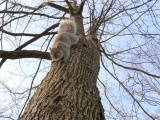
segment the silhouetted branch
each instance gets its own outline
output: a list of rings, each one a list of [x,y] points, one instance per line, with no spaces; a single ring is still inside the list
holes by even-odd
[[[49,18],[59,19],[63,17],[60,17],[52,16],[42,13],[36,13],[23,11],[6,11],[2,10],[1,12],[0,10],[0,13],[5,13],[3,12],[10,14],[19,14],[32,15],[37,15]]]
[[[86,1],[87,0],[83,0],[80,5],[77,13],[81,15],[83,11],[83,7]]]
[[[51,59],[49,52],[44,52],[33,50],[24,50],[10,51],[6,51],[0,50],[0,58],[9,59],[13,59],[28,58],[39,58],[48,60],[52,60]]]
[[[13,36],[35,36],[33,37],[40,35],[41,33],[40,34],[36,34],[26,33],[15,33],[7,31],[3,29],[4,30],[0,29],[0,31],[1,31],[6,34]],[[44,35],[50,35],[57,34],[57,32],[49,32]]]
[[[68,0],[65,0],[65,1],[69,7],[69,11],[72,16],[74,14],[73,10],[74,11],[73,7],[71,5]]]
[[[50,30],[55,28],[58,27],[59,23],[58,23],[56,24],[55,24],[48,28],[40,34],[28,41],[17,48],[16,47],[15,51],[20,50],[25,47],[31,43],[35,41],[46,34],[46,32],[47,34],[49,30],[50,32]],[[5,59],[5,58],[1,60],[0,65],[0,69],[3,64],[7,59]]]
[[[69,13],[69,10],[68,9],[53,3],[49,2],[45,2],[40,5],[36,8],[28,6],[23,5],[18,3],[10,2],[14,5],[17,6],[17,5],[23,8],[27,8],[27,9],[36,11],[44,7],[49,6],[57,9],[62,11],[66,13]]]

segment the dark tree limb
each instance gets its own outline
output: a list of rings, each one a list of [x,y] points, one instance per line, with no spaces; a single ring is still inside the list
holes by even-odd
[[[45,17],[49,18],[60,19],[61,17],[52,16],[41,13],[28,12],[24,11],[7,11],[4,10],[0,11],[0,13],[5,13],[3,12],[10,14],[19,14],[32,15],[36,15]]]
[[[55,8],[62,11],[66,13],[69,13],[69,10],[68,9],[53,3],[49,2],[45,2],[41,4],[37,9],[44,8],[42,7],[49,6]]]
[[[65,1],[69,7],[69,12],[72,16],[74,14],[74,10],[72,6],[71,5],[68,0],[65,0]]]
[[[83,11],[84,3],[85,5],[86,0],[83,0],[80,5],[77,13],[81,15]]]
[[[49,30],[50,32],[50,30],[55,28],[58,27],[59,23],[55,24],[48,28],[40,34],[37,36],[28,41],[22,45],[15,49],[16,50],[20,50],[25,47],[31,43],[35,41],[41,37],[47,34]]]
[[[36,11],[44,7],[49,6],[53,8],[55,8],[62,11],[66,13],[69,13],[69,10],[66,8],[50,2],[44,2],[36,8],[28,6],[23,5],[18,3],[10,2],[11,3],[16,6],[17,5],[23,8],[27,8],[27,9]]]
[[[34,37],[39,35],[41,34],[37,34],[25,33],[14,33],[7,31],[3,29],[4,30],[0,29],[0,31],[1,31],[6,34],[13,36],[33,36]],[[57,32],[49,32],[44,35],[50,35],[57,34]]]
[[[55,28],[58,27],[59,23],[55,24],[51,26],[44,31],[40,34],[28,41],[17,48],[16,47],[15,51],[20,50],[25,47],[31,43],[35,41],[46,34],[46,32],[47,34],[49,30],[50,32],[50,30]],[[5,58],[1,60],[0,65],[0,69],[3,64],[7,59],[5,59]]]
[[[6,51],[0,50],[0,58],[9,59],[13,59],[28,58],[39,58],[48,60],[52,60],[51,59],[49,52],[44,52],[33,50],[24,50],[10,51]]]

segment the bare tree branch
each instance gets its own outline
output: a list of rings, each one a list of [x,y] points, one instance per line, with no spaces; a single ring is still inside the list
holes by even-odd
[[[160,100],[160,80],[159,82],[160,74],[160,47],[159,36],[160,24],[159,1],[148,0],[144,1],[134,0],[125,1],[115,0],[109,0],[105,1],[101,0],[69,0],[57,1],[53,0],[43,1],[39,0],[35,2],[33,1],[29,2],[12,0],[12,4],[9,0],[2,0],[0,3],[0,20],[1,18],[0,27],[0,46],[4,48],[0,50],[0,67],[8,59],[18,60],[14,61],[14,65],[10,67],[7,65],[3,67],[6,69],[0,69],[4,74],[0,74],[0,89],[4,90],[4,94],[1,94],[0,102],[5,101],[5,97],[12,98],[8,100],[8,104],[0,106],[0,111],[1,115],[0,118],[5,119],[10,119],[22,112],[25,105],[30,96],[35,89],[39,85],[36,81],[47,72],[50,65],[47,60],[51,60],[49,52],[46,52],[52,43],[57,30],[58,24],[56,25],[61,19],[68,18],[68,15],[76,15],[81,17],[82,9],[83,11],[83,26],[86,31],[86,43],[88,43],[83,50],[88,49],[92,50],[92,44],[99,49],[101,56],[102,72],[103,74],[99,76],[101,81],[97,84],[102,96],[102,101],[104,104],[106,119],[121,119],[125,120],[136,119],[154,119],[158,120],[160,117],[159,110]],[[17,86],[10,86],[8,78],[12,81],[16,79],[18,82]],[[13,110],[14,114],[10,115],[9,116],[8,111]],[[38,67],[37,59],[41,60]],[[78,23],[79,19],[74,20],[80,25],[82,23]],[[29,79],[30,81],[30,85],[26,84],[26,80],[28,84]],[[38,72],[33,72],[35,68]],[[31,61],[36,61],[33,63],[29,62]],[[6,74],[5,70],[9,70]]]
[[[156,78],[160,78],[160,76],[149,73],[141,69],[130,67],[122,65],[118,63],[108,56],[105,51],[103,47],[101,45],[101,48],[103,52],[106,57],[107,58],[111,61],[118,66],[119,66],[125,69],[137,71],[141,72],[145,74]]]
[[[102,64],[106,71],[119,83],[124,89],[131,97],[139,106],[143,111],[143,112],[149,116],[152,120],[154,120],[154,119],[143,107],[139,102],[132,94],[123,84],[117,77],[106,68],[102,60],[101,58],[101,60]]]
[[[14,5],[17,6],[17,5],[23,8],[27,8],[27,9],[36,11],[44,7],[49,6],[57,9],[62,11],[66,13],[69,13],[69,10],[68,9],[53,3],[49,2],[45,2],[40,5],[36,8],[28,6],[23,5],[18,3],[10,2]]]
[[[28,41],[22,45],[15,49],[15,51],[18,50],[20,50],[25,47],[31,43],[35,41],[47,33],[49,32],[47,31],[51,31],[50,30],[55,28],[58,27],[59,24],[58,23],[51,26],[44,31],[42,33]],[[2,59],[0,63],[0,69],[3,64],[7,59]]]
[[[41,34],[37,34],[25,33],[17,33],[9,32],[3,29],[4,30],[0,29],[0,31],[4,32],[6,34],[13,36],[34,36],[34,37],[39,35]],[[57,34],[57,32],[49,32],[44,35],[50,35]]]
[[[0,50],[0,58],[9,59],[13,59],[28,58],[39,58],[48,60],[52,60],[51,59],[49,52],[44,52],[33,50],[22,50],[10,51],[6,51]]]
[[[81,15],[83,11],[84,3],[85,5],[86,0],[83,0],[80,5],[77,13]]]
[[[33,84],[37,75],[41,65],[42,60],[41,58],[37,69],[33,78],[29,89],[29,93],[25,102],[22,109],[21,110],[20,115],[19,113],[18,119],[19,119],[28,101],[31,95],[31,92],[33,88]]]
[[[59,17],[51,16],[46,14],[40,13],[36,13],[23,11],[10,11],[6,10],[8,11],[3,10],[1,11],[0,12],[0,13],[4,13],[5,11],[5,13],[14,14],[19,14],[32,15],[36,15],[43,16],[49,18],[59,19],[63,17]]]
[[[117,113],[121,115],[123,118],[123,115],[120,110],[119,111],[109,98],[107,94],[107,89],[104,83],[98,78],[98,80],[102,85],[104,88],[104,94],[109,103]]]
[[[69,11],[72,16],[74,14],[74,10],[72,6],[71,5],[68,0],[65,0],[65,1],[69,7]]]

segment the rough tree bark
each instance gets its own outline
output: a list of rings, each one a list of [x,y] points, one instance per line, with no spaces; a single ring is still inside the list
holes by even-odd
[[[85,46],[82,41],[85,38],[82,38],[78,44],[71,49],[70,63],[66,64],[61,61],[52,63],[50,70],[32,97],[27,106],[23,114],[19,119],[22,120],[105,120],[104,115],[104,111],[101,102],[98,89],[96,85],[98,75],[100,66],[100,56],[98,50],[93,46],[89,44],[93,42],[89,42]],[[79,15],[74,16],[74,17],[78,25],[78,34],[84,34],[84,30],[83,26],[82,17]],[[87,39],[90,40],[92,39]]]

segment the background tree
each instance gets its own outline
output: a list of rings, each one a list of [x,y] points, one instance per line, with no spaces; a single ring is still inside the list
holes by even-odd
[[[160,105],[160,101],[159,62],[159,44],[160,14],[158,6],[159,0],[151,1],[141,1],[137,0],[125,1],[110,0],[104,1],[99,0],[95,1],[77,1],[78,5],[83,9],[83,22],[86,40],[85,44],[82,42],[84,38],[80,40],[80,43],[72,49],[71,60],[70,64],[66,65],[60,62],[51,64],[48,51],[48,47],[52,45],[56,34],[59,21],[64,18],[68,18],[69,14],[74,14],[74,10],[70,5],[68,1],[55,1],[35,0],[30,1],[2,0],[0,4],[2,6],[0,11],[1,23],[0,29],[1,33],[1,46],[0,57],[3,58],[1,61],[0,82],[1,83],[0,90],[2,96],[0,99],[0,119],[16,119],[22,112],[27,105],[27,110],[31,107],[31,102],[26,105],[33,94],[41,99],[36,102],[40,107],[45,109],[44,113],[39,115],[51,118],[51,112],[55,114],[65,108],[60,105],[65,105],[67,110],[78,108],[74,113],[70,111],[67,113],[72,113],[76,116],[69,115],[76,119],[77,113],[80,120],[85,117],[103,119],[103,111],[96,86],[96,81],[99,69],[99,51],[100,53],[101,67],[97,85],[101,93],[102,101],[106,119],[143,119],[156,119],[160,118],[159,109]],[[81,22],[78,25],[78,33],[83,34],[82,18],[79,15],[77,22]],[[54,98],[51,106],[46,101],[53,97]],[[41,113],[41,111],[33,111],[37,109],[35,106],[31,113]],[[44,94],[34,94],[35,91],[39,91]],[[87,110],[94,113],[85,115]],[[86,101],[91,104],[85,104],[81,101]],[[14,61],[5,59],[19,59]],[[51,81],[51,74],[55,75]],[[54,83],[44,82],[48,80],[53,82]],[[71,86],[64,89],[67,84]],[[47,92],[48,88],[53,88]],[[43,77],[45,77],[42,83],[41,82]],[[45,74],[50,70],[47,76]],[[60,84],[54,84],[55,81]],[[61,113],[59,116],[64,117]],[[69,117],[63,119],[71,119]],[[36,101],[30,100],[34,103]],[[47,103],[45,104],[39,104],[40,103]],[[68,82],[63,82],[68,80]]]

